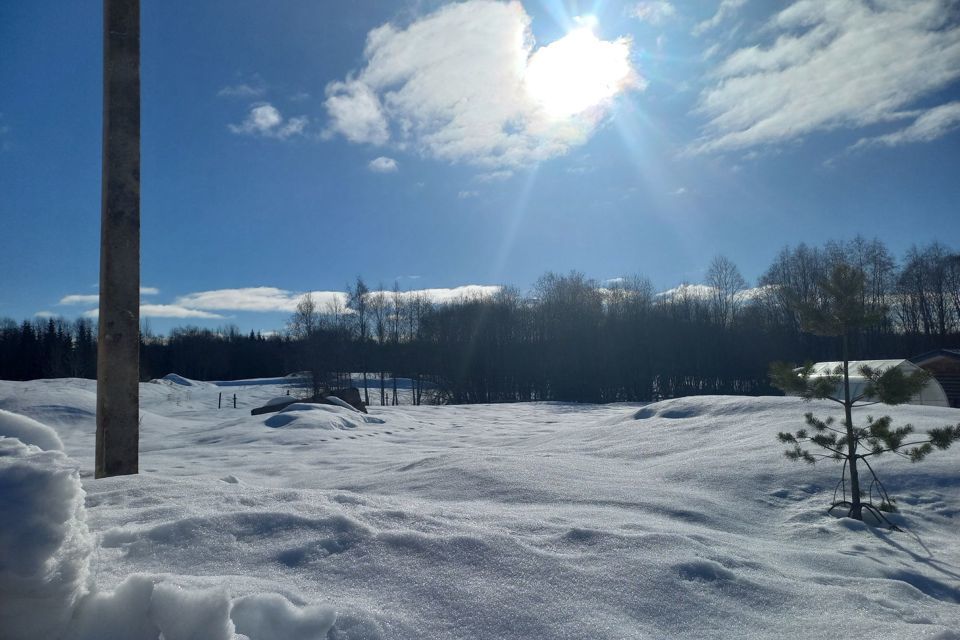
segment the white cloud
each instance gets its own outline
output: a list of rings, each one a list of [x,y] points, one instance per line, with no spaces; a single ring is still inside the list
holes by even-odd
[[[470,199],[475,198],[479,196],[479,192],[475,190],[463,190],[458,192],[457,199]]]
[[[179,297],[171,304],[140,304],[140,315],[145,318],[220,319],[226,317],[215,312],[261,312],[292,313],[300,301],[307,293],[297,292],[271,287],[250,287],[248,288],[224,289],[198,292]],[[460,287],[423,289],[401,292],[403,299],[419,296],[434,304],[443,304],[465,299],[492,297],[502,288],[490,285],[465,285]],[[321,312],[337,305],[347,314],[347,293],[339,291],[309,291]],[[98,318],[98,307],[83,312],[82,317]],[[48,311],[37,312],[36,317],[53,317],[58,315]],[[97,303],[96,296],[92,296],[92,300],[84,301]],[[413,279],[420,276],[406,276]],[[77,298],[83,296],[67,296]]]
[[[99,294],[92,294],[88,295],[84,294],[73,294],[62,297],[58,304],[63,305],[88,304],[99,304]]]
[[[714,287],[703,284],[682,284],[654,295],[659,299],[671,301],[688,299],[705,301],[710,300],[713,296],[715,291]],[[754,287],[740,290],[735,297],[738,302],[745,303],[755,300],[761,297],[769,289],[766,287]]]
[[[652,0],[648,1],[643,1],[638,3],[628,10],[630,15],[642,21],[655,25],[659,25],[676,16],[676,10],[673,4],[664,0]]]
[[[225,86],[218,91],[217,95],[221,97],[242,97],[246,98],[262,96],[265,92],[265,88],[261,85],[253,85],[246,83],[241,83],[236,85]]]
[[[189,294],[176,299],[173,305],[191,310],[274,312],[293,313],[298,303],[306,294],[272,287],[252,287],[245,288],[213,290]],[[420,296],[435,304],[442,304],[466,298],[487,297],[495,295],[502,287],[491,285],[464,285],[458,287],[421,289],[401,292],[401,296],[405,298]],[[347,293],[338,291],[309,291],[319,309],[324,310],[335,304],[346,310],[347,303]],[[406,276],[414,279],[420,276]]]
[[[398,164],[395,159],[383,156],[380,156],[369,162],[368,167],[370,171],[377,173],[387,173],[396,172],[398,169]]]
[[[960,28],[950,21],[949,0],[918,0],[908,3],[859,0],[798,0],[773,17],[765,29],[777,38],[768,46],[742,47],[720,63],[713,73],[714,84],[702,92],[698,110],[709,117],[704,136],[692,146],[694,152],[722,151],[789,142],[818,131],[874,125],[917,116],[908,110],[919,100],[947,87],[960,77]],[[934,112],[909,135],[939,135],[949,129],[953,110]]]
[[[427,157],[494,168],[507,168],[527,165],[559,155],[587,140],[608,111],[610,99],[620,92],[641,84],[629,65],[629,40],[601,41],[592,35],[580,34],[578,63],[568,69],[567,83],[551,82],[550,88],[568,88],[572,82],[591,82],[606,91],[591,108],[558,117],[530,90],[527,70],[539,60],[551,60],[563,51],[565,39],[535,50],[528,16],[519,2],[469,0],[448,5],[402,28],[389,23],[369,32],[364,54],[366,64],[343,80],[327,85],[328,136],[339,133],[352,142],[382,145],[392,141],[398,148],[411,148]],[[585,69],[584,60],[600,60],[601,64]]]
[[[671,192],[671,195],[677,196],[681,196],[687,193],[687,188],[682,186],[677,188]]]
[[[326,88],[326,97],[325,106],[330,118],[328,135],[339,133],[345,136],[350,142],[382,145],[389,140],[389,127],[378,96],[372,89],[362,82],[348,80],[344,82],[332,82]]]
[[[484,183],[505,181],[514,175],[514,172],[509,170],[500,170],[498,171],[487,172],[479,174],[474,177],[476,181]]]
[[[960,101],[954,101],[925,111],[909,126],[892,133],[872,138],[865,138],[858,141],[854,148],[874,145],[895,146],[908,143],[932,141],[960,127]]]
[[[48,310],[43,310],[35,313],[34,316],[38,318],[44,318],[42,319],[53,318],[57,317],[60,315]]]
[[[423,289],[401,292],[401,297],[405,299],[416,297],[421,297],[433,304],[446,304],[466,299],[467,300],[492,297],[501,291],[502,287],[494,285],[463,285],[458,287],[448,288],[439,288]]]
[[[717,10],[712,17],[699,23],[694,27],[693,34],[698,36],[717,27],[733,15],[745,4],[747,0],[722,0]]]
[[[224,316],[217,314],[199,310],[186,308],[178,305],[160,304],[142,304],[140,307],[140,313],[141,317],[171,318],[203,318],[208,319],[223,318]]]
[[[99,294],[71,294],[60,299],[58,305],[87,305],[99,303]],[[141,295],[155,295],[159,294],[159,289],[154,287],[140,287],[139,291]]]
[[[293,312],[304,293],[285,290],[273,287],[250,287],[248,288],[224,289],[198,292],[179,297],[175,300],[175,304],[192,309],[227,311],[282,312]],[[322,307],[336,299],[343,305],[347,301],[343,292],[323,291],[312,291],[311,294],[316,302]]]
[[[208,319],[222,319],[224,316],[195,309],[186,308],[178,305],[156,304],[140,304],[140,318],[152,317],[157,318],[185,318]],[[100,309],[96,308],[84,312],[82,317],[93,318],[98,318]]]
[[[256,135],[280,139],[286,139],[303,133],[308,121],[307,116],[301,116],[284,119],[279,110],[268,102],[252,105],[246,119],[239,125],[231,124],[227,126],[233,133],[240,134]]]
[[[292,312],[295,308],[298,295],[286,290],[270,287],[250,287],[248,288],[224,289],[198,292],[179,297],[175,300],[176,304],[192,308],[211,310],[250,311],[277,311]]]

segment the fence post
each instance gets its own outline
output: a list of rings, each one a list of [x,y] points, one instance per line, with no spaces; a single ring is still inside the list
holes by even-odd
[[[233,397],[233,407],[235,410],[237,406],[236,401],[236,394],[234,394]]]
[[[222,399],[222,392],[219,392],[218,395],[218,410],[221,409]]]

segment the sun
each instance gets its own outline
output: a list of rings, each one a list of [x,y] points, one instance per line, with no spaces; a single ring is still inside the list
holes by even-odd
[[[525,83],[528,94],[552,118],[561,119],[570,117],[588,110],[611,98],[633,83],[635,74],[630,63],[630,40],[623,38],[612,41],[601,40],[594,33],[595,19],[589,17],[580,20],[580,25],[562,38],[535,51],[528,61]]]

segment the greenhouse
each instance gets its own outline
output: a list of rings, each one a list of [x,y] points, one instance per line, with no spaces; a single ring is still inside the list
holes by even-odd
[[[907,375],[924,370],[907,359],[890,359],[888,360],[862,360],[849,362],[849,375],[851,396],[855,398],[862,394],[867,385],[868,381],[861,373],[861,367],[866,366],[875,370],[887,370],[895,367]],[[950,403],[943,388],[935,378],[931,377],[918,394],[912,397],[908,404],[949,407]],[[814,364],[810,378],[825,377],[842,371],[842,362],[821,362]],[[843,400],[843,389],[840,385],[834,398]],[[866,397],[862,400],[869,402],[871,398]]]

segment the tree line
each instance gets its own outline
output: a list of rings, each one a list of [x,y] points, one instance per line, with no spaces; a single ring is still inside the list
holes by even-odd
[[[195,379],[227,379],[284,375],[292,371],[311,371],[314,388],[349,385],[351,371],[367,380],[361,386],[368,404],[398,404],[397,378],[410,380],[412,402],[464,403],[551,400],[590,402],[639,401],[693,394],[774,394],[766,373],[771,360],[799,362],[835,359],[834,340],[803,333],[795,303],[816,304],[824,295],[825,276],[840,263],[864,273],[860,295],[865,303],[884,310],[882,321],[862,332],[851,346],[853,358],[905,358],[939,347],[960,347],[960,254],[939,243],[911,248],[899,262],[881,241],[857,237],[850,241],[831,241],[820,247],[803,244],[782,249],[754,286],[750,288],[735,264],[721,255],[713,259],[703,281],[658,293],[643,275],[598,282],[577,272],[544,274],[526,295],[506,286],[493,296],[435,304],[419,293],[368,287],[361,277],[348,288],[347,301],[322,305],[308,296],[302,298],[285,331],[267,336],[230,327],[215,330],[190,327],[175,329],[167,336],[141,335],[141,370],[144,380],[174,372]],[[54,319],[0,323],[0,377],[8,379],[73,376],[96,377],[96,333],[90,321]]]

